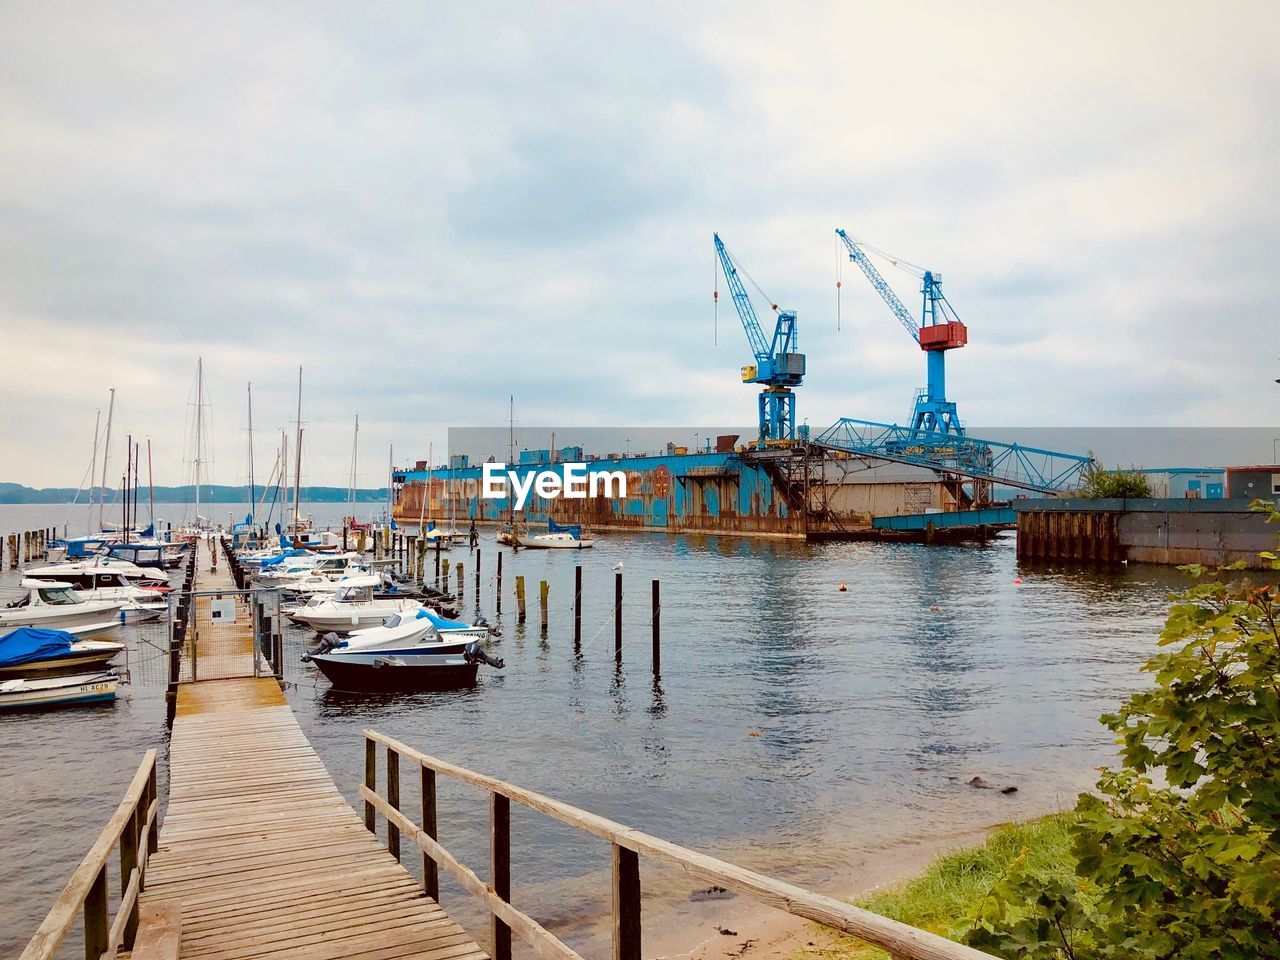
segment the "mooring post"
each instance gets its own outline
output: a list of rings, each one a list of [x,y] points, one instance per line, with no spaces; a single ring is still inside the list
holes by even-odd
[[[652,670],[656,678],[660,673],[661,662],[660,647],[660,582],[657,578],[652,583]]]
[[[523,575],[517,575],[515,579],[515,588],[517,603],[518,622],[523,623],[526,618],[525,595],[525,580]]]
[[[641,960],[641,891],[638,854],[615,843],[612,847],[613,960]]]
[[[463,600],[465,593],[464,568],[464,564],[460,562],[456,564],[457,593],[459,600]]]
[[[475,589],[475,601],[478,607],[480,603],[481,571],[481,551],[478,546],[475,551],[475,569],[474,573]]]
[[[348,551],[348,522],[344,517],[342,536],[342,548],[344,553]]]
[[[619,570],[615,575],[615,606],[614,610],[615,628],[615,658],[619,663],[622,658],[622,609],[623,587],[623,573]]]
[[[502,574],[503,564],[503,554],[500,550],[497,555],[496,583],[495,598],[496,613],[500,615],[501,611],[502,582],[503,580]]]
[[[441,568],[441,547],[440,536],[435,537],[435,583],[438,590],[440,588]]]
[[[546,580],[540,580],[540,600],[541,630],[545,634],[548,628],[548,608],[549,582]]]
[[[580,650],[581,640],[582,614],[582,565],[575,565],[574,617],[574,641],[575,651]]]

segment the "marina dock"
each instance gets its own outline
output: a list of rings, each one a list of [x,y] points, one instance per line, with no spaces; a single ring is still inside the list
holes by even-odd
[[[581,960],[580,955],[511,902],[512,802],[608,842],[612,849],[613,960],[641,960],[641,856],[677,868],[695,882],[709,883],[883,947],[897,960],[980,960],[989,956],[952,941],[674,844],[543,795],[437,759],[376,731],[364,730],[363,818],[348,804],[299,726],[275,676],[263,676],[262,653],[255,649],[254,599],[237,590],[227,566],[194,576],[189,629],[182,639],[182,662],[198,666],[178,679],[170,742],[168,804],[161,824],[155,749],[148,751],[118,808],[26,947],[20,960],[52,959],[82,916],[85,960],[174,960],[270,960],[275,957],[457,960],[510,960],[514,935],[547,960]],[[446,849],[436,830],[436,778],[456,780],[486,793],[490,815],[488,877],[483,879]],[[490,915],[487,951],[438,904],[440,869],[486,905]],[[401,804],[401,767],[420,788],[420,818],[411,818]],[[401,864],[402,844],[417,847],[423,867],[420,879]],[[377,817],[385,819],[385,840],[378,839]]]

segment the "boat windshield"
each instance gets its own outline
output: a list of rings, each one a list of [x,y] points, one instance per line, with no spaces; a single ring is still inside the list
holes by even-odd
[[[401,622],[401,615],[397,613],[386,618],[382,624],[384,627],[393,628],[399,626]]]
[[[334,599],[339,602],[354,602],[371,601],[373,598],[372,586],[348,586],[339,589]]]
[[[55,588],[41,588],[38,592],[42,603],[49,605],[69,605],[79,603],[80,599],[70,587],[57,587]]]

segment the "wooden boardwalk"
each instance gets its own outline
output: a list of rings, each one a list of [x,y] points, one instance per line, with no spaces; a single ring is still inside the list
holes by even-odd
[[[176,903],[181,921],[179,957],[211,960],[306,956],[309,960],[427,958],[431,960],[479,960],[487,955],[423,890],[422,885],[395,859],[346,802],[297,723],[275,679],[253,679],[252,631],[246,624],[239,668],[250,676],[185,683],[179,687],[171,739],[169,803],[159,835],[159,846],[148,863],[142,909]],[[229,663],[224,625],[210,623],[208,603],[196,603],[195,642],[219,645],[198,651],[207,663]],[[234,588],[228,573],[216,575],[199,574],[196,589]]]

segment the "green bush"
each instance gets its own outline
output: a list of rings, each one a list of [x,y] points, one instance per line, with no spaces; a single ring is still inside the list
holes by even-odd
[[[1132,696],[1102,722],[1117,735],[1123,766],[1102,772],[1095,794],[1081,795],[1073,828],[1077,878],[1050,877],[1017,862],[999,879],[975,912],[966,943],[1011,959],[1104,958],[1111,960],[1251,960],[1280,954],[1280,585],[1226,582],[1196,566],[1190,569],[1201,581],[1176,598],[1159,640],[1163,650],[1144,665],[1155,677],[1154,687]],[[1263,504],[1271,522],[1280,518],[1271,504]],[[1274,553],[1262,554],[1279,570]]]
[[[1080,495],[1090,499],[1113,498],[1142,498],[1151,496],[1151,487],[1146,475],[1135,470],[1126,471],[1118,468],[1110,471],[1100,469],[1095,466],[1084,473]]]

